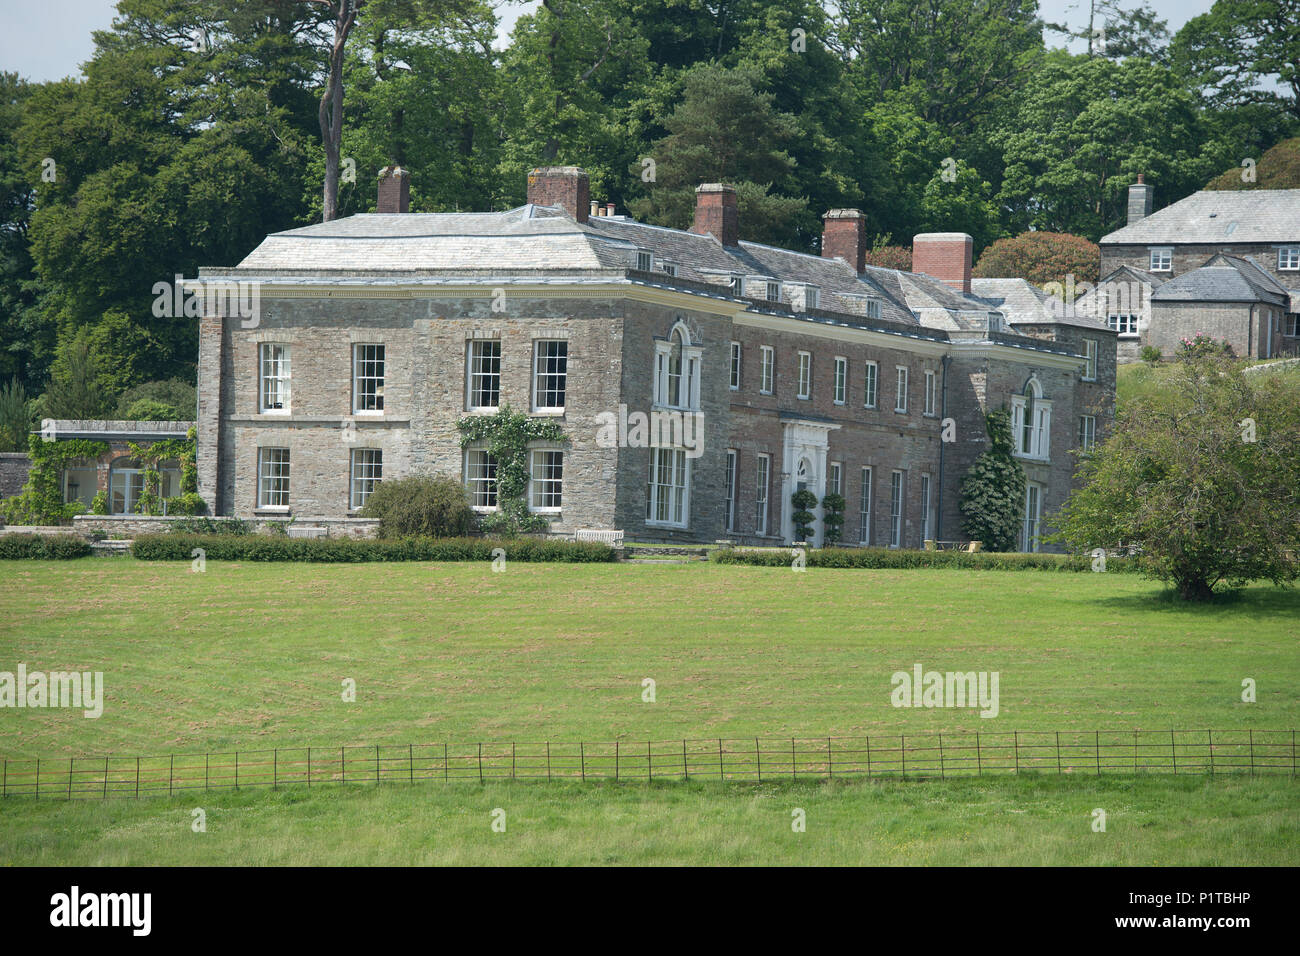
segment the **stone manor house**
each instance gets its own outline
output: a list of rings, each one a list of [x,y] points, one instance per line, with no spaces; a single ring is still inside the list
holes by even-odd
[[[616,528],[636,540],[777,544],[795,541],[790,494],[801,487],[846,498],[842,543],[910,548],[960,538],[959,487],[963,474],[987,445],[983,414],[991,406],[1011,409],[1017,452],[1029,479],[1021,547],[1036,550],[1046,515],[1070,492],[1077,453],[1105,435],[1114,414],[1116,333],[1092,318],[1059,317],[1024,279],[971,279],[972,238],[962,233],[916,236],[913,273],[865,266],[864,216],[855,209],[826,212],[821,257],[743,241],[734,189],[721,183],[699,186],[693,227],[688,232],[646,225],[590,200],[588,176],[576,167],[545,167],[529,175],[527,205],[499,213],[411,214],[406,171],[391,166],[380,177],[378,211],[270,235],[235,268],[205,268],[186,286],[245,281],[261,288],[257,319],[207,314],[200,324],[198,439],[199,490],[213,514],[348,524],[378,481],[419,472],[459,476],[480,510],[497,508],[496,463],[484,448],[461,448],[457,421],[508,407],[560,422],[566,440],[530,447],[528,505],[551,519],[553,533]],[[607,423],[676,412],[701,424],[701,434],[670,434],[655,446],[633,427],[622,434]],[[819,506],[812,544],[824,542]]]

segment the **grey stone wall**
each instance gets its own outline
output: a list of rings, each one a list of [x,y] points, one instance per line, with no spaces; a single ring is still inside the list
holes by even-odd
[[[5,452],[0,454],[0,498],[10,497],[20,493],[26,481],[31,465],[30,459],[26,452]]]

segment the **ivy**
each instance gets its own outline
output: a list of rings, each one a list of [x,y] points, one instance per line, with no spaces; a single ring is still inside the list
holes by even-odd
[[[163,502],[160,494],[161,478],[158,467],[161,462],[174,459],[179,460],[181,468],[180,494],[166,500],[166,513],[193,515],[204,509],[197,492],[196,429],[192,426],[185,439],[167,439],[144,445],[128,442],[129,453],[144,465],[144,487],[136,502],[136,512],[148,515],[158,515],[164,513]]]
[[[64,503],[61,476],[66,468],[79,460],[97,458],[109,450],[108,443],[80,439],[70,440],[47,440],[39,434],[30,436],[28,453],[31,465],[26,484],[19,494],[0,502],[0,510],[6,523],[21,525],[49,525],[69,523],[75,515],[85,512],[85,506],[79,501]]]
[[[971,540],[981,540],[984,550],[1000,552],[1015,550],[1025,501],[1026,475],[1015,458],[1010,413],[1004,408],[991,411],[986,415],[986,425],[989,437],[989,449],[978,457],[962,479],[960,510],[963,516],[962,533]]]
[[[457,422],[460,446],[482,445],[497,464],[497,495],[499,511],[483,517],[479,522],[484,531],[501,534],[512,535],[521,532],[546,530],[550,523],[545,516],[531,513],[528,509],[527,495],[529,478],[528,445],[535,442],[567,443],[568,438],[558,421],[547,418],[535,418],[512,410],[507,404],[492,416],[467,416]]]

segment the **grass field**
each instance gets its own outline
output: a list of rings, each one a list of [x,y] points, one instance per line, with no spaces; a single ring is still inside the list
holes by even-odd
[[[209,562],[203,575],[185,565],[88,558],[68,563],[0,563],[0,669],[104,671],[107,701],[97,721],[66,710],[0,711],[0,758],[442,741],[854,735],[982,730],[1289,729],[1300,725],[1300,593],[1258,586],[1208,607],[1185,607],[1137,576],[1030,572],[784,570],[706,565],[511,565],[496,575],[485,565],[288,565]],[[1294,779],[1025,778],[938,783],[634,784],[468,784],[227,794],[69,804],[17,798],[0,804],[0,863],[325,862],[1297,863],[1300,803]],[[1000,715],[983,721],[975,710],[894,708],[889,675],[917,663],[928,669],[1000,672]],[[210,813],[208,834],[190,833],[189,810],[200,805]],[[1091,832],[1089,813],[1100,806],[1110,817],[1106,835]],[[808,833],[790,833],[790,809],[808,810]],[[488,811],[507,810],[507,835],[490,831]],[[1242,679],[1257,681],[1258,702],[1241,702]],[[641,701],[645,677],[656,680],[656,703]],[[341,700],[345,678],[356,680],[356,703]]]

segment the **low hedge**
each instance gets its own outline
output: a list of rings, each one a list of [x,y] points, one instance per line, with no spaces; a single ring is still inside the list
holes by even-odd
[[[92,553],[89,542],[78,536],[70,534],[50,535],[24,534],[0,534],[0,559],[8,560],[15,559],[59,560],[79,558],[88,556]]]
[[[911,550],[879,548],[827,548],[806,550],[806,567],[877,569],[957,568],[984,570],[1032,570],[1078,572],[1092,572],[1092,558],[1088,555],[1069,555],[1045,553],[1009,553]],[[791,567],[794,549],[759,549],[728,548],[713,552],[710,559],[721,564],[738,564],[773,567]],[[1106,572],[1129,572],[1138,570],[1136,561],[1130,558],[1106,557]]]
[[[492,561],[494,549],[503,548],[506,561],[591,563],[614,561],[616,556],[613,548],[602,543],[528,539],[497,540],[489,538],[315,539],[262,535],[193,535],[169,533],[137,536],[131,546],[131,555],[142,560],[191,560],[193,548],[202,548],[207,560],[283,561],[343,563],[393,561]]]

